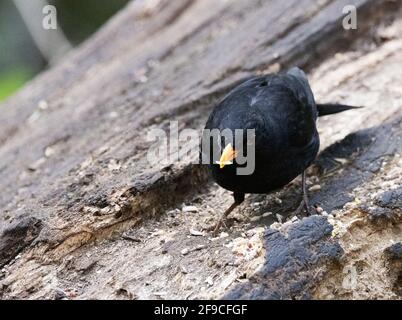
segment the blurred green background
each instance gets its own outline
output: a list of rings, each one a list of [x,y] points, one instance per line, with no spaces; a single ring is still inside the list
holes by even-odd
[[[52,62],[57,64],[57,59],[50,61],[49,55],[45,54],[39,40],[48,37],[44,44],[51,46],[60,46],[60,43],[48,35],[53,32],[57,32],[59,41],[61,33],[63,42],[70,47],[76,46],[86,39],[119,10],[125,6],[129,0],[12,0],[0,0],[0,102],[12,94],[28,81],[48,66]],[[47,4],[55,5],[57,12],[57,21],[59,25],[57,31],[49,31],[42,28],[43,8]]]

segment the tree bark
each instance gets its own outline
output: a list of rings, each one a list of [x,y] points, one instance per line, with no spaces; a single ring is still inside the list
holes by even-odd
[[[137,1],[131,3],[89,40],[66,57],[62,63],[43,73],[0,107],[0,297],[5,298],[237,298],[400,298],[402,267],[398,243],[402,242],[400,161],[402,121],[400,86],[402,28],[400,2],[366,0],[286,1],[161,0],[153,2]],[[170,121],[177,121],[181,127],[200,129],[215,104],[234,86],[251,75],[284,70],[297,64],[308,72],[318,101],[357,104],[365,108],[320,120],[322,152],[308,174],[312,200],[323,214],[306,218],[290,216],[299,201],[299,180],[273,195],[252,195],[247,198],[241,212],[233,215],[237,221],[228,223],[229,230],[215,240],[207,234],[199,236],[202,226],[214,222],[231,200],[230,194],[213,184],[202,166],[187,163],[149,164],[146,156],[151,143],[146,134],[153,128],[168,128]],[[351,3],[357,7],[358,30],[342,29],[343,8]]]

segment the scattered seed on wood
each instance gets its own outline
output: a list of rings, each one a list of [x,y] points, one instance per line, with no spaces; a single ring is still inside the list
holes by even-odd
[[[214,282],[211,276],[208,276],[206,280],[205,281],[209,286],[213,286]]]
[[[282,223],[283,219],[283,216],[279,214],[276,214],[276,217],[279,223]]]
[[[251,203],[251,207],[253,208],[257,208],[261,206],[261,202],[253,202],[255,203]]]
[[[266,212],[262,214],[263,219],[264,218],[272,215],[274,213],[270,212]]]
[[[190,229],[190,234],[193,236],[204,236],[204,233],[200,231],[194,229]]]
[[[53,148],[49,146],[49,148],[48,146],[45,150],[45,157],[49,158],[50,157],[56,153],[56,150]]]
[[[251,222],[256,222],[260,220],[262,217],[263,216],[254,216],[250,217],[250,219]]]
[[[290,220],[290,222],[295,222],[300,219],[296,216],[293,216]]]
[[[201,244],[199,245],[197,245],[194,250],[198,251],[199,250],[203,249],[207,246]]]
[[[222,238],[220,239],[225,238],[229,236],[229,234],[225,232],[221,232],[219,238]]]
[[[334,158],[334,160],[343,165],[347,163],[349,161],[347,159],[341,158]]]
[[[121,167],[121,165],[118,160],[114,159],[112,159],[108,164],[108,169],[111,171],[119,171]]]
[[[45,158],[41,158],[39,159],[33,163],[28,166],[28,170],[33,171],[35,171],[39,169],[39,167],[43,165],[46,161],[46,159]]]
[[[44,109],[45,111],[48,107],[48,102],[45,100],[40,100],[38,104],[38,108],[43,111]]]
[[[168,215],[172,217],[176,216],[176,214],[180,213],[180,210],[178,209],[173,209],[175,210],[171,210],[167,212],[167,216]]]
[[[317,213],[320,214],[324,211],[322,207],[318,206],[315,208]]]
[[[321,190],[321,186],[319,185],[314,185],[308,189],[310,190],[308,191],[312,191],[312,192]]]
[[[184,206],[182,209],[183,212],[185,213],[198,212],[198,208],[194,206]]]

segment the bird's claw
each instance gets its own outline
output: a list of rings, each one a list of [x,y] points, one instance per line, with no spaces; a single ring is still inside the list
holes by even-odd
[[[220,219],[216,224],[206,228],[205,230],[211,232],[212,232],[212,236],[215,237],[217,236],[220,229],[221,229],[222,225],[226,228],[228,227],[223,219]]]
[[[303,198],[300,204],[296,210],[295,209],[294,215],[296,216],[300,215],[303,211],[305,208],[307,215],[307,216],[311,216],[313,214],[308,203],[308,202],[304,201],[306,200],[304,199]]]

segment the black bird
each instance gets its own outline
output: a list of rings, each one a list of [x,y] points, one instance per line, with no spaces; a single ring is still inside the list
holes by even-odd
[[[265,75],[252,78],[236,87],[215,107],[206,124],[202,141],[202,155],[203,163],[208,163],[214,180],[223,188],[233,191],[234,202],[223,214],[214,228],[214,234],[219,229],[226,216],[235,208],[244,201],[245,193],[268,193],[282,188],[302,173],[302,191],[303,197],[296,213],[302,212],[304,208],[310,214],[306,184],[306,178],[305,171],[316,157],[319,149],[320,141],[316,126],[317,116],[332,114],[359,107],[335,104],[316,104],[305,73],[300,68],[293,68],[286,73]],[[246,168],[247,163],[239,163],[238,158],[252,155],[246,146],[254,148],[255,160],[254,171],[250,174],[239,174],[238,168]],[[207,132],[216,128],[220,133],[225,129],[230,129],[232,142],[228,143],[221,135],[217,138]],[[246,129],[254,129],[254,135],[247,136]],[[235,129],[244,129],[238,137],[235,133]],[[243,143],[241,147],[237,149],[238,141]],[[214,153],[216,149],[220,150]]]

